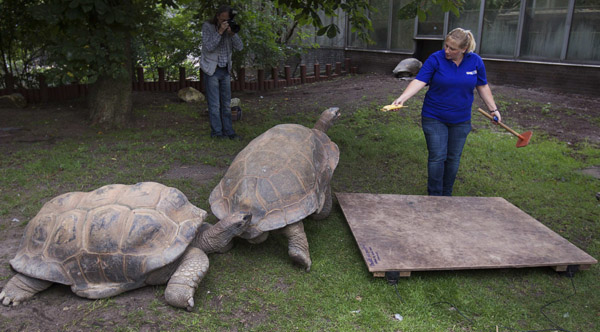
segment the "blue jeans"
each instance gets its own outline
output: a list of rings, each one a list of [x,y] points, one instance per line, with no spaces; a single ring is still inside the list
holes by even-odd
[[[454,124],[442,122],[432,118],[422,117],[422,127],[426,140],[428,152],[428,194],[432,196],[451,196],[455,179],[458,171],[461,155],[467,136],[471,129],[471,121]]]
[[[208,106],[211,131],[211,137],[226,136],[230,136],[235,135],[232,124],[231,111],[230,105],[231,99],[231,80],[227,68],[223,68],[217,67],[213,75],[209,75],[203,72],[204,77],[206,97]]]

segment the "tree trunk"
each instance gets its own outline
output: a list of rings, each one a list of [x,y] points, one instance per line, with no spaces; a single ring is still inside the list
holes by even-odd
[[[97,125],[109,128],[120,128],[124,127],[131,121],[133,116],[132,103],[132,89],[131,52],[130,41],[128,38],[124,43],[124,48],[126,55],[126,60],[123,66],[127,73],[124,77],[114,78],[108,75],[101,75],[94,84],[90,85],[90,91],[88,98],[89,117],[91,121],[92,125]]]
[[[124,127],[132,118],[132,96],[131,81],[129,78],[125,79],[117,79],[105,76],[101,76],[90,88],[90,93],[88,97],[88,104],[90,115],[90,119],[93,125],[99,125],[105,127]]]

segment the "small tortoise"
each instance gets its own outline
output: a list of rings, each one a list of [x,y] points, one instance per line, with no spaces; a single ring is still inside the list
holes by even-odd
[[[236,157],[223,178],[211,193],[209,200],[213,212],[217,218],[222,219],[240,211],[249,211],[252,215],[251,224],[241,236],[253,243],[260,243],[266,239],[270,230],[281,229],[289,241],[288,252],[292,260],[304,266],[306,271],[310,270],[311,262],[307,240],[302,221],[306,217],[312,214],[314,219],[323,219],[329,215],[332,205],[330,181],[339,160],[339,148],[325,133],[340,115],[339,108],[329,108],[323,112],[312,130],[297,124],[283,124],[273,127],[250,142]]]
[[[46,203],[39,212],[28,224],[15,258],[9,262],[18,273],[6,285],[0,295],[2,305],[16,305],[32,297],[54,283],[68,284],[76,295],[92,299],[108,297],[147,285],[168,284],[165,293],[165,300],[171,305],[191,310],[194,305],[193,294],[210,266],[206,253],[224,250],[233,237],[242,233],[250,223],[251,215],[241,212],[221,221],[213,226],[204,222],[206,212],[190,203],[185,195],[179,190],[152,182],[145,182],[134,185],[113,184],[105,186],[90,192],[74,192],[61,195]]]
[[[400,61],[393,71],[394,77],[408,77],[417,75],[419,71],[422,66],[422,62],[415,58],[407,58]]]

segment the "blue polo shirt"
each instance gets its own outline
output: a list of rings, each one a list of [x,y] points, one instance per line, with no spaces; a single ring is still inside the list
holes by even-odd
[[[471,109],[474,98],[474,90],[476,86],[487,85],[485,68],[482,60],[480,56],[472,52],[466,53],[459,67],[451,60],[446,59],[444,50],[440,50],[432,54],[425,62],[415,78],[430,85],[424,100],[422,111],[423,116],[436,119],[443,122],[450,123],[459,123],[471,120]]]

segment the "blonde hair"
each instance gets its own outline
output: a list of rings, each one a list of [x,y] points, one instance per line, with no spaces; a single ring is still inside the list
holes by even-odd
[[[466,48],[466,52],[473,52],[476,47],[476,43],[473,35],[470,30],[459,28],[454,28],[446,37],[446,42],[450,38],[458,42],[459,48]]]

